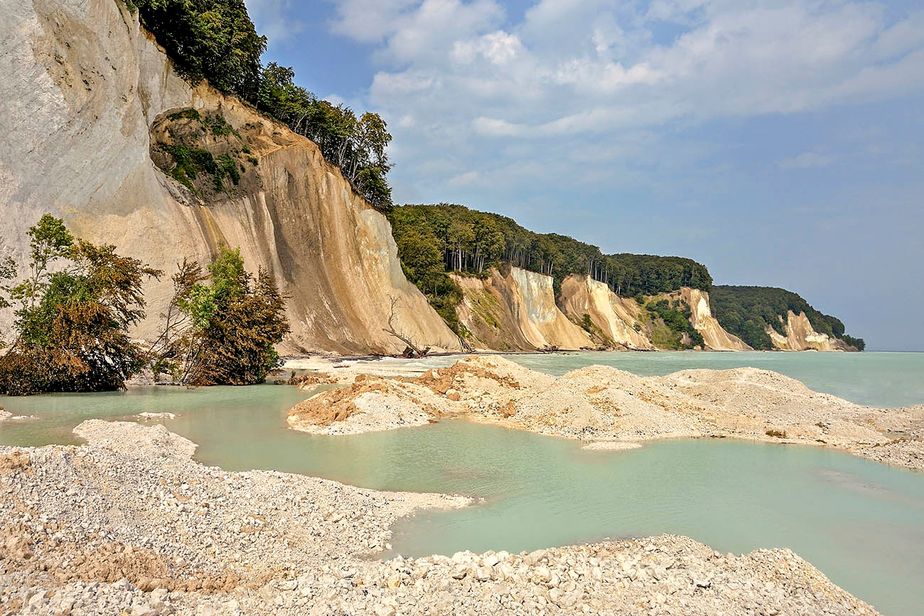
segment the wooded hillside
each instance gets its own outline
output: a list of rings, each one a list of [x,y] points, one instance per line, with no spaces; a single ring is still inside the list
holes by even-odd
[[[749,345],[758,350],[769,350],[773,349],[770,337],[766,331],[767,325],[782,335],[786,335],[785,322],[790,309],[796,314],[805,313],[815,331],[837,338],[862,351],[866,345],[862,339],[846,335],[844,323],[836,317],[824,314],[817,310],[798,294],[779,288],[750,286],[730,286],[718,285],[713,287],[711,295],[713,313],[724,329],[738,336]]]
[[[446,321],[456,328],[455,306],[461,301],[461,292],[448,276],[450,272],[480,276],[491,268],[506,264],[551,276],[558,296],[562,281],[571,274],[586,275],[606,284],[616,293],[623,296],[650,295],[674,291],[685,286],[709,291],[712,280],[706,267],[688,258],[625,254],[604,255],[598,247],[560,234],[540,234],[524,228],[508,217],[473,210],[460,205],[441,204],[437,205],[406,205],[392,209],[389,214],[405,273],[427,296]]]

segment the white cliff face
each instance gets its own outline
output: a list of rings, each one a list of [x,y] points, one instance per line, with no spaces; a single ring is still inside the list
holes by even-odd
[[[797,315],[791,310],[787,313],[786,329],[786,337],[780,334],[772,328],[768,326],[766,330],[774,347],[779,350],[790,351],[804,351],[808,350],[823,351],[847,351],[851,348],[843,341],[815,331],[806,314],[801,312]]]
[[[485,279],[472,277],[454,276],[454,280],[463,289],[464,299],[458,310],[460,321],[472,334],[472,342],[476,348],[500,350],[532,350],[553,347],[572,350],[596,346],[587,333],[568,319],[555,303],[553,282],[551,277],[518,268],[510,268],[510,272],[505,274],[493,269]]]
[[[697,289],[683,288],[680,295],[690,308],[692,325],[702,336],[707,349],[718,351],[739,351],[752,350],[750,346],[737,337],[724,330],[711,312],[708,293]]]
[[[587,276],[572,275],[565,279],[562,285],[562,306],[564,311],[572,321],[580,323],[587,314],[592,324],[604,338],[602,342],[608,346],[633,350],[653,350],[654,346],[646,335],[640,320],[641,308],[634,299],[619,297],[605,284],[591,279]]]
[[[594,345],[588,334],[569,320],[556,304],[552,277],[518,268],[511,268],[510,277],[514,283],[518,301],[517,314],[521,329],[529,340],[538,348],[548,346],[570,349],[594,347]]]
[[[63,218],[78,236],[115,245],[120,250],[168,273],[146,290],[149,317],[136,334],[150,337],[170,293],[169,274],[184,257],[206,262],[221,244],[240,248],[249,269],[267,268],[290,298],[287,309],[293,330],[285,349],[343,352],[400,351],[404,346],[383,331],[395,297],[395,327],[422,345],[457,350],[458,341],[420,292],[404,278],[388,222],[355,194],[336,168],[327,164],[314,144],[254,112],[247,106],[203,86],[192,88],[172,70],[170,61],[140,27],[137,18],[113,0],[0,0],[0,99],[5,107],[0,117],[0,202],[6,215],[0,223],[0,236],[22,263],[27,255],[26,229],[46,212]],[[221,112],[236,129],[247,129],[256,142],[259,181],[252,189],[206,205],[191,202],[179,185],[156,168],[150,158],[150,129],[161,115],[186,107]]]

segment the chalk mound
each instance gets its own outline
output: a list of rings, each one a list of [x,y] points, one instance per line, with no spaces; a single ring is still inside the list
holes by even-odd
[[[544,434],[602,443],[591,448],[623,447],[609,444],[669,438],[725,437],[839,447],[873,459],[911,468],[924,468],[924,406],[907,409],[877,409],[858,405],[829,394],[815,392],[797,380],[771,371],[748,368],[724,370],[687,370],[659,377],[645,377],[606,366],[587,366],[557,378],[531,370],[499,356],[474,356],[463,359],[448,367],[432,369],[415,378],[389,378],[358,375],[349,386],[320,394],[290,410],[289,423],[292,428],[320,434],[349,434],[422,425],[446,416],[460,416]]]
[[[163,425],[145,426],[131,422],[111,422],[96,419],[84,421],[73,430],[74,434],[86,440],[89,447],[135,457],[147,457],[188,459],[192,457],[197,447],[194,442],[168,431]]]
[[[413,383],[362,375],[358,375],[352,385],[324,392],[298,404],[289,411],[287,423],[294,429],[315,434],[343,435],[388,430],[397,428],[426,425],[444,414],[443,400],[429,389]]]

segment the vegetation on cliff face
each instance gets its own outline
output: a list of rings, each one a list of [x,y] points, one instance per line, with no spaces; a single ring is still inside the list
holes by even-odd
[[[318,144],[326,159],[339,167],[355,189],[375,207],[384,211],[392,206],[391,190],[386,178],[390,166],[386,150],[392,138],[383,119],[375,113],[365,113],[358,117],[350,108],[322,100],[294,83],[295,75],[292,69],[272,63],[264,67],[260,59],[267,46],[266,38],[257,34],[243,0],[124,0],[131,9],[138,11],[142,23],[165,49],[182,75],[193,84],[205,79],[218,90],[236,96]]]
[[[271,63],[262,70],[257,98],[253,102],[258,109],[286,124],[295,132],[305,136],[317,143],[326,159],[339,167],[349,182],[376,208],[385,211],[392,206],[391,190],[385,177],[391,168],[386,149],[392,139],[385,122],[378,114],[367,112],[358,117],[351,109],[319,99],[294,83],[295,74],[292,69]]]
[[[2,301],[3,306],[16,306],[12,346],[0,360],[0,392],[11,395],[24,395],[47,392],[78,392],[115,390],[124,388],[125,380],[140,369],[144,362],[144,352],[130,338],[127,330],[144,317],[143,280],[160,274],[137,260],[116,254],[113,246],[97,246],[73,236],[61,220],[45,214],[29,231],[31,254],[27,275],[15,286],[5,288],[9,293]],[[3,272],[7,280],[13,276],[14,267]]]
[[[207,275],[198,263],[183,261],[174,276],[174,297],[164,315],[163,333],[153,345],[151,351],[155,377],[167,372],[175,382],[196,386],[219,385],[245,385],[262,383],[279,361],[274,348],[290,330],[285,314],[285,301],[269,274],[261,269],[256,277],[246,271],[239,251],[224,248],[209,266]]]
[[[699,348],[704,348],[705,344],[701,333],[694,328],[690,320],[691,316],[691,308],[681,301],[667,298],[653,298],[644,304],[651,325],[652,341],[658,348],[676,350]]]
[[[219,111],[202,116],[195,109],[183,109],[172,114],[157,124],[152,132],[151,158],[166,173],[185,186],[195,195],[201,198],[207,198],[219,193],[227,194],[240,184],[242,174],[258,162],[250,153],[250,148],[242,135],[231,127]]]
[[[436,309],[458,333],[455,308],[463,296],[447,274],[453,272],[468,275],[483,275],[491,268],[506,264],[552,276],[557,295],[563,280],[571,274],[586,275],[606,284],[616,293],[624,296],[651,295],[673,291],[685,286],[708,290],[712,282],[706,267],[686,258],[623,254],[604,255],[598,247],[558,234],[540,234],[527,230],[508,217],[476,211],[457,205],[408,205],[394,208],[389,214],[405,273],[427,296]]]
[[[766,330],[768,326],[782,335],[786,336],[786,321],[789,310],[796,314],[805,313],[814,330],[838,339],[861,351],[866,347],[863,339],[853,337],[846,334],[844,324],[835,317],[819,312],[797,293],[778,288],[749,286],[714,286],[711,295],[714,315],[724,329],[736,335],[753,348],[760,350],[769,350],[774,348]]]

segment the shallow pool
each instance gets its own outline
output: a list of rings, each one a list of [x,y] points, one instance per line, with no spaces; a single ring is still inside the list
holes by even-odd
[[[69,430],[86,418],[126,419],[140,412],[172,412],[178,417],[163,424],[198,443],[197,460],[231,470],[270,469],[316,475],[378,489],[463,493],[483,499],[477,506],[457,511],[420,514],[397,524],[393,551],[409,555],[492,549],[520,550],[611,538],[670,533],[688,535],[722,551],[745,552],[758,547],[789,547],[821,569],[837,583],[889,615],[920,614],[924,594],[924,475],[896,469],[825,449],[722,440],[668,441],[625,452],[586,452],[576,442],[460,421],[448,421],[429,427],[347,437],[322,437],[293,432],[285,428],[285,411],[308,394],[289,386],[196,389],[150,388],[115,394],[63,395],[0,399],[0,403],[15,414],[36,415],[37,421],[0,424],[0,443],[23,445],[76,442]],[[567,356],[518,356],[525,363],[546,362],[546,370],[561,371],[552,364]],[[878,385],[866,384],[867,395],[885,405]],[[847,382],[873,373],[866,368],[834,380]],[[639,362],[678,362],[647,353]],[[711,367],[734,354],[710,354]],[[697,362],[706,354],[675,354]]]

